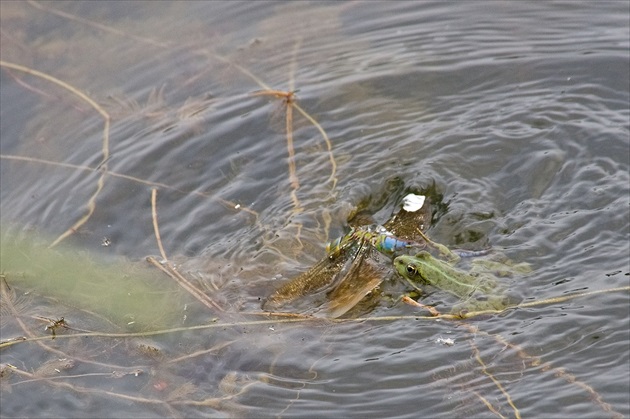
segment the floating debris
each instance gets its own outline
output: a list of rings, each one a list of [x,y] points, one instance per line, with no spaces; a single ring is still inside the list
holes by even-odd
[[[442,344],[448,346],[453,346],[455,342],[452,338],[444,338],[440,336],[436,339],[436,343],[438,344]]]
[[[424,204],[426,197],[423,195],[417,195],[412,193],[407,195],[403,198],[403,210],[410,212],[415,212],[422,208]]]

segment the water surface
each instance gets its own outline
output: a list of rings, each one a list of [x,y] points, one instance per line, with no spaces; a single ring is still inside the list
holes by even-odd
[[[378,222],[386,222],[406,190],[434,187],[444,198],[429,233],[434,240],[455,247],[479,248],[488,245],[533,266],[534,272],[521,280],[510,279],[510,289],[529,301],[629,285],[630,93],[628,4],[624,2],[522,2],[174,3],[98,2],[68,3],[1,2],[2,70],[0,74],[0,222],[5,233],[34,233],[49,244],[84,216],[102,173],[106,173],[89,220],[61,243],[67,252],[88,252],[97,262],[142,264],[145,256],[158,254],[151,213],[151,189],[156,186],[159,227],[166,252],[241,321],[253,320],[243,312],[260,312],[261,299],[324,256],[325,242],[347,231],[347,217],[354,207],[365,204]],[[142,340],[106,338],[72,346],[71,339],[45,342],[75,360],[65,377],[26,382],[14,375],[2,391],[2,416],[217,416],[454,417],[530,416],[592,418],[630,415],[628,291],[524,309],[463,324],[409,319],[336,324],[319,322],[265,324],[179,332]],[[296,110],[292,117],[295,177],[290,176],[283,99],[251,94],[268,88],[295,92],[300,106],[319,123],[331,141],[333,161],[320,131]],[[44,324],[29,316],[65,317],[76,324],[90,316],[63,297],[31,299],[23,320],[42,334]],[[33,373],[61,355],[33,343],[1,349],[2,362]],[[216,315],[185,294],[172,294],[181,316],[167,327],[209,324]],[[88,95],[111,119],[106,159],[104,163],[104,116],[68,88],[11,66],[15,64],[49,75]],[[384,298],[367,317],[418,315],[414,308]],[[84,375],[110,372],[108,364],[144,372],[121,379]],[[22,334],[12,314],[3,313],[2,340]],[[402,293],[406,286],[393,273],[386,279],[383,292]],[[37,293],[37,285],[15,285],[17,294]],[[439,337],[454,339],[453,347],[436,342]],[[146,347],[158,348],[161,355],[153,358]],[[155,281],[170,281],[155,269]],[[500,381],[503,392],[486,373]]]

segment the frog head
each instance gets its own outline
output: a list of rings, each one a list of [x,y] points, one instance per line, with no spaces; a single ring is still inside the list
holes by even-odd
[[[394,266],[397,272],[407,280],[414,288],[419,289],[418,285],[427,284],[462,298],[469,296],[477,289],[477,277],[455,268],[451,266],[447,263],[434,257],[424,250],[414,256],[400,256],[394,259]]]
[[[431,256],[428,252],[423,251],[413,256],[404,255],[394,258],[394,266],[397,272],[415,286],[420,283],[426,283],[434,285],[444,273],[442,272],[439,261]]]

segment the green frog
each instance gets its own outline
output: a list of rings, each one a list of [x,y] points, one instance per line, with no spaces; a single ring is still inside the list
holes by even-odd
[[[460,258],[455,258],[451,263],[438,259],[425,250],[413,256],[404,255],[394,258],[394,266],[397,272],[402,276],[417,290],[422,292],[418,285],[427,284],[451,294],[460,300],[450,312],[454,314],[461,314],[469,312],[488,311],[501,311],[514,304],[501,287],[496,275],[507,276],[517,272],[523,274],[531,271],[529,265],[524,263],[514,264],[508,261],[504,262],[489,260],[476,260],[472,262],[473,266],[469,272],[456,268],[450,264]]]

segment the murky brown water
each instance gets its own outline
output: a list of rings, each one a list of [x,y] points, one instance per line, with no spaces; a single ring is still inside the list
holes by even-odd
[[[72,327],[111,333],[182,327],[158,336],[57,338],[1,348],[1,361],[18,369],[2,381],[2,417],[260,416],[405,417],[502,416],[588,417],[630,416],[628,292],[607,293],[463,323],[384,318],[419,315],[416,309],[389,299],[407,289],[393,271],[383,285],[384,296],[363,322],[337,323],[318,321],[256,323],[262,298],[324,256],[325,242],[345,232],[347,216],[356,205],[366,205],[381,224],[387,220],[406,191],[434,186],[444,197],[429,233],[434,240],[455,247],[491,246],[534,267],[534,272],[509,286],[528,301],[629,285],[630,93],[628,4],[621,2],[324,3],[275,3],[1,2],[0,141],[0,222],[5,235],[35,234],[28,244],[3,252],[2,268],[14,296],[2,306],[2,341],[32,332],[45,337],[49,323],[33,317],[65,318]],[[225,317],[207,308],[142,259],[159,253],[152,223],[151,189],[156,186],[159,227],[166,253],[231,315]],[[292,124],[295,173],[291,176],[283,99],[251,94],[265,89],[296,90],[298,104],[330,137],[331,153],[319,129],[295,108]],[[84,217],[95,191],[94,210],[88,220],[50,252],[43,249]],[[453,347],[436,342],[439,337],[454,339]],[[128,291],[127,278],[140,278]]]

